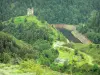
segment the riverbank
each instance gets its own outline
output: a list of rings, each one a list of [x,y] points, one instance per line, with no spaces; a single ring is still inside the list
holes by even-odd
[[[86,36],[80,33],[76,30],[76,26],[75,25],[71,25],[61,24],[55,24],[57,25],[53,25],[57,28],[62,29],[66,29],[70,31],[74,37],[81,41],[81,43],[86,44],[90,44],[91,42]]]
[[[77,38],[84,44],[90,44],[92,42],[82,34],[77,31],[78,30],[74,30],[70,32]]]

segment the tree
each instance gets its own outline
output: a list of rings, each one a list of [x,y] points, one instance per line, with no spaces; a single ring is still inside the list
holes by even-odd
[[[90,18],[89,17],[88,25],[87,23],[88,27],[92,28],[95,32],[100,32],[100,12],[98,11],[93,11]]]

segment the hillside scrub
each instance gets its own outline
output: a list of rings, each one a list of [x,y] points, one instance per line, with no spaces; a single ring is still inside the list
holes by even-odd
[[[59,32],[57,31],[59,30],[57,30],[51,26],[47,23],[45,22],[43,23],[40,21],[34,16],[19,16],[21,17],[16,17],[14,18],[14,22],[10,21],[13,19],[11,19],[2,23],[2,25],[5,27],[1,29],[3,32],[7,32],[13,35],[18,39],[25,41],[31,44],[35,43],[36,40],[40,39],[50,41],[48,42],[53,43],[54,40],[65,40],[65,37]],[[26,18],[27,20],[27,22],[23,22],[25,21]]]
[[[35,50],[33,49],[31,45],[19,40],[18,40],[14,37],[6,33],[0,31],[0,54],[1,58],[0,61],[3,62],[7,63],[7,62],[11,61],[12,58],[15,58],[15,60],[17,56],[19,59],[19,57],[23,59],[25,58],[28,53],[30,57],[31,55],[32,60],[33,59],[35,58],[37,54]]]

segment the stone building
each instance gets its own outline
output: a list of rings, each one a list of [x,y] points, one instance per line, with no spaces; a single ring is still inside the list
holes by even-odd
[[[27,15],[29,16],[32,15],[30,16],[34,15],[34,9],[32,8],[28,8],[27,11]]]

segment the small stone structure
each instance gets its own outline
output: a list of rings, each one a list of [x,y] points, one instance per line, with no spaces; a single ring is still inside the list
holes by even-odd
[[[27,15],[29,16],[32,15],[30,16],[34,15],[34,9],[32,8],[28,8],[27,11]]]

